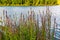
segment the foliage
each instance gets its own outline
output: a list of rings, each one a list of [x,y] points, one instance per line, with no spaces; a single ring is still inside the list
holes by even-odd
[[[57,0],[0,0],[0,6],[43,6],[46,5],[44,6],[49,5],[57,5]]]

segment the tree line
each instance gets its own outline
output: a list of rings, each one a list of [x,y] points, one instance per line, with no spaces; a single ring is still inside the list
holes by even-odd
[[[13,5],[22,6],[39,6],[44,5],[42,6],[47,5],[56,5],[57,4],[57,0],[0,0],[0,5],[4,5],[3,4],[6,6],[12,6],[10,5],[15,6]]]

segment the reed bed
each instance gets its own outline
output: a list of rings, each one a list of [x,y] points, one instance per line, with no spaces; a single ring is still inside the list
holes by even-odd
[[[7,10],[6,12],[5,19],[7,20],[4,21],[5,25],[4,26],[0,25],[0,40],[54,40],[54,34],[55,36],[54,32],[55,33],[56,22],[56,18],[54,18],[54,22],[53,26],[54,24],[53,29],[51,33],[51,22],[52,24],[51,20],[52,16],[51,18],[52,14],[49,9],[48,7],[45,14],[43,10],[42,13],[39,11],[40,14],[35,14],[34,10],[32,11],[30,11],[30,15],[28,10],[28,14],[25,15],[21,13],[20,16],[19,21],[17,26],[17,22],[16,22],[18,18],[14,15],[14,24],[11,18],[9,18],[11,17],[7,15]],[[4,9],[3,11],[3,16],[4,14]],[[26,18],[25,19],[25,17],[26,17]],[[40,22],[40,23],[39,24],[39,22]]]

